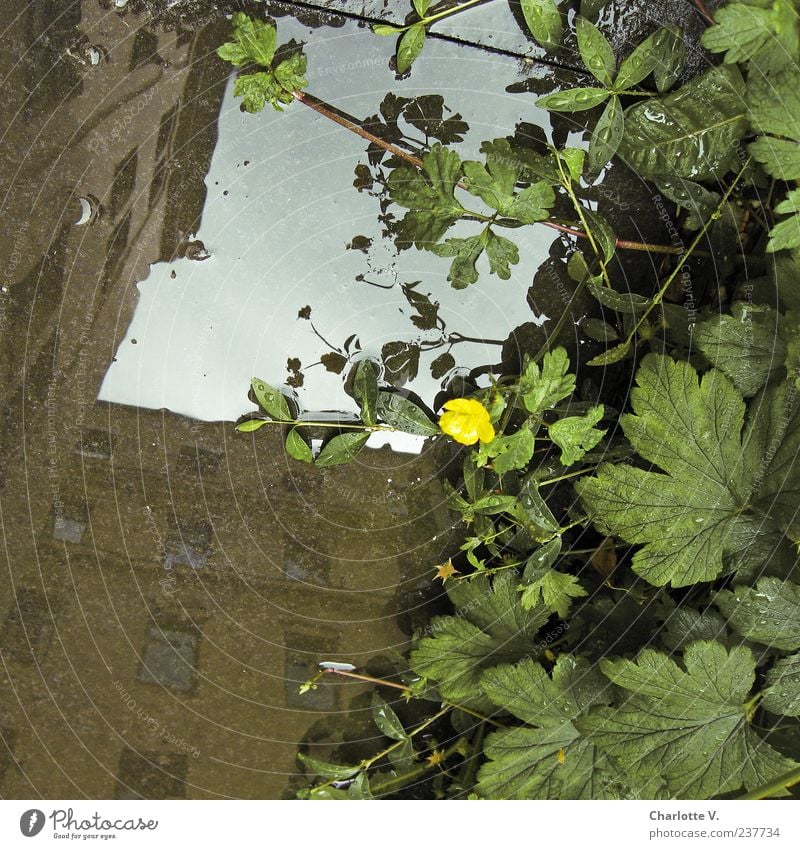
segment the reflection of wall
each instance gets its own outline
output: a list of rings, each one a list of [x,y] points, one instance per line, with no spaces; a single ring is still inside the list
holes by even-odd
[[[439,554],[433,535],[447,520],[429,461],[369,451],[359,465],[319,473],[285,458],[278,434],[235,435],[230,425],[195,423],[171,414],[97,403],[95,391],[132,313],[136,281],[194,225],[202,205],[202,170],[214,143],[214,120],[225,72],[208,53],[218,34],[159,33],[144,46],[129,15],[124,21],[86,0],[80,29],[111,52],[108,64],[84,72],[83,94],[54,89],[58,127],[12,174],[9,211],[27,226],[11,235],[19,242],[2,345],[4,475],[0,496],[6,579],[0,583],[0,793],[5,797],[279,797],[296,767],[296,743],[314,722],[346,707],[361,686],[328,684],[300,699],[296,688],[321,659],[345,659],[360,666],[405,639],[392,617],[403,589],[411,589]],[[97,197],[103,211],[94,225],[76,228],[72,191]],[[48,116],[35,113],[9,130],[21,145],[33,126],[45,130]]]

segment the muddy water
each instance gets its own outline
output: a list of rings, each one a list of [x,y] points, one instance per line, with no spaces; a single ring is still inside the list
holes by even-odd
[[[325,758],[345,739],[374,751],[366,687],[356,682],[332,681],[301,697],[297,689],[323,659],[345,661],[376,675],[391,671],[393,654],[404,650],[423,599],[435,597],[432,568],[458,546],[438,480],[452,458],[439,444],[418,455],[367,449],[355,465],[317,473],[286,458],[278,434],[237,435],[229,422],[252,407],[245,396],[251,375],[291,384],[307,410],[352,410],[340,375],[315,363],[356,334],[359,356],[378,356],[388,341],[420,346],[419,374],[395,379],[431,402],[442,381],[429,369],[445,333],[505,341],[519,325],[537,345],[564,304],[564,289],[538,270],[552,251],[550,233],[529,227],[512,282],[487,277],[465,294],[449,289],[446,261],[417,251],[397,254],[375,226],[379,198],[352,188],[354,167],[365,160],[364,143],[297,104],[284,114],[242,115],[234,102],[226,69],[212,53],[228,32],[225,17],[197,3],[185,14],[180,4],[47,1],[6,9],[2,59],[6,119],[3,129],[3,279],[0,293],[3,579],[0,583],[0,795],[9,798],[279,798],[298,786],[297,746]],[[407,97],[437,92],[470,125],[462,151],[473,156],[481,139],[511,133],[519,121],[548,123],[530,102],[504,89],[546,86],[551,70],[453,41],[432,41],[409,78],[397,82],[387,66],[393,46],[348,20],[321,21],[306,9],[300,23],[277,8],[281,37],[307,42],[310,90],[356,117],[375,114],[388,91]],[[459,370],[499,361],[510,345],[462,341],[451,348]],[[438,305],[441,326],[421,332],[403,287],[411,285]],[[297,313],[310,305],[312,324]]]

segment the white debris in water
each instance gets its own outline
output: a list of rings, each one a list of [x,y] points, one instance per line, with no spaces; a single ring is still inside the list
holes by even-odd
[[[416,454],[420,454],[426,437],[404,433],[397,431],[374,431],[370,435],[366,443],[366,447],[376,449],[387,445],[394,451],[399,453]]]

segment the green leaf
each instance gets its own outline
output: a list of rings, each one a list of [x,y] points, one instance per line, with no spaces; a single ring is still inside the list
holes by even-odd
[[[372,718],[376,725],[383,734],[393,740],[400,741],[407,739],[408,735],[405,730],[401,722],[392,708],[380,695],[377,691],[373,691],[371,707]]]
[[[379,419],[391,427],[410,434],[425,436],[434,436],[440,433],[438,426],[433,423],[422,409],[410,400],[397,393],[383,391],[379,391],[376,411]]]
[[[426,35],[426,30],[424,24],[418,22],[404,32],[399,41],[397,52],[397,72],[401,74],[406,73],[419,55],[423,47]]]
[[[765,252],[770,253],[786,249],[800,248],[800,189],[796,189],[788,193],[786,199],[776,205],[774,211],[778,214],[792,216],[774,226],[770,232],[770,241]]]
[[[490,443],[482,447],[489,457],[493,459],[492,467],[496,474],[501,475],[513,470],[525,468],[533,455],[534,447],[534,436],[527,427],[523,427],[514,434],[507,436],[498,436]]]
[[[603,366],[612,364],[620,361],[625,358],[630,354],[631,346],[630,341],[626,341],[610,349],[601,354],[596,356],[587,362],[587,366]]]
[[[650,304],[650,299],[632,292],[618,292],[605,286],[591,278],[588,283],[588,287],[592,295],[604,306],[627,315],[635,315],[644,311]]]
[[[679,28],[672,25],[661,27],[641,42],[621,64],[616,78],[614,87],[616,91],[622,91],[628,89],[644,80],[647,76],[658,68],[664,73],[672,72],[672,69],[664,65],[664,60],[670,61],[671,57],[675,56],[683,45]],[[667,86],[659,86],[659,91],[663,91]]]
[[[550,184],[546,181],[542,180],[524,189],[516,195],[508,205],[500,211],[507,217],[515,218],[525,224],[529,224],[545,220],[549,217],[549,212],[555,203],[555,194]]]
[[[562,33],[562,26],[561,15],[554,0],[521,0],[520,4],[524,18],[530,32],[538,44],[548,50],[553,50],[561,43]]]
[[[307,463],[313,463],[313,454],[311,449],[296,428],[292,428],[287,435],[285,443],[285,450],[290,456],[299,461]]]
[[[616,65],[613,49],[605,37],[596,26],[579,14],[575,21],[577,40],[581,57],[586,67],[590,72],[602,85],[610,88],[612,86]]]
[[[278,390],[258,378],[253,378],[251,382],[251,390],[257,402],[266,413],[273,419],[277,421],[290,421],[293,419],[285,396]]]
[[[492,705],[480,691],[480,673],[489,666],[516,660],[529,653],[537,650],[536,633],[549,617],[549,613],[544,607],[525,612],[519,602],[516,577],[507,571],[496,575],[492,583],[481,575],[466,582],[448,582],[446,589],[457,609],[457,616],[433,617],[427,629],[428,635],[418,641],[410,656],[410,666],[415,673],[435,683],[442,696],[449,701],[470,706],[478,710],[491,710]]]
[[[536,581],[552,567],[558,558],[562,548],[562,535],[557,535],[533,551],[527,560],[523,574],[522,585],[526,586]]]
[[[732,306],[732,315],[720,315],[698,324],[695,329],[694,336],[698,348],[712,363],[730,378],[739,392],[746,398],[753,395],[782,370],[786,359],[787,351],[780,324],[780,315],[774,310],[760,305],[736,301]]]
[[[564,148],[560,153],[561,158],[566,162],[572,181],[578,184],[583,173],[586,151],[579,148]]]
[[[724,63],[752,62],[762,73],[781,71],[795,61],[798,54],[798,19],[794,4],[785,0],[775,0],[775,2],[731,2],[714,12],[715,25],[706,30],[701,39],[701,45],[713,52],[725,52]]]
[[[611,94],[608,89],[595,87],[578,87],[539,97],[536,102],[537,106],[550,111],[563,112],[575,112],[588,110],[604,102]]]
[[[569,466],[579,461],[585,453],[595,447],[605,434],[605,430],[600,430],[593,427],[604,415],[604,405],[595,405],[583,416],[574,416],[562,418],[548,426],[548,437],[562,450],[560,460],[563,465]]]
[[[580,325],[581,330],[591,339],[605,343],[618,339],[619,337],[617,330],[606,322],[593,317],[588,317],[581,320]]]
[[[595,799],[616,797],[613,786],[621,777],[611,762],[577,731],[574,721],[591,706],[609,702],[609,690],[599,673],[585,660],[562,654],[553,669],[552,680],[540,665],[531,660],[524,660],[515,666],[503,665],[486,671],[481,678],[481,687],[493,702],[535,728],[528,727],[496,731],[488,736],[484,752],[488,759],[478,773],[478,791],[483,797],[495,799]]]
[[[406,165],[393,169],[387,181],[390,197],[395,203],[410,210],[398,224],[397,245],[402,248],[413,244],[418,248],[430,249],[465,211],[453,195],[461,176],[461,161],[457,153],[436,142],[428,153],[424,154],[422,171]]]
[[[316,466],[325,468],[350,462],[359,452],[369,438],[369,434],[357,431],[352,431],[336,435],[323,446],[315,462]]]
[[[794,650],[800,648],[800,585],[770,577],[759,579],[755,588],[738,585],[733,592],[725,590],[717,593],[715,601],[733,629],[747,639],[783,650]]]
[[[602,253],[604,261],[607,263],[612,259],[616,250],[616,236],[607,220],[598,213],[588,209],[584,209],[583,214],[586,219],[592,234]]]
[[[235,66],[240,66],[246,64],[251,60],[246,50],[237,42],[227,42],[218,47],[216,51],[217,55],[225,61],[229,62]]]
[[[744,82],[738,68],[728,65],[711,69],[670,95],[634,105],[625,111],[625,130],[618,153],[632,170],[646,178],[656,178],[661,175],[698,180],[719,178],[738,163],[737,144],[747,130],[748,122],[742,106]]]
[[[235,430],[242,433],[253,432],[259,429],[269,423],[269,420],[263,419],[248,419],[236,425]]]
[[[788,716],[800,716],[800,652],[777,661],[766,677],[767,687],[764,692],[763,708],[773,713]]]
[[[779,74],[770,76],[752,75],[748,79],[746,98],[752,126],[758,132],[800,140],[800,68],[794,67],[786,69]]]
[[[531,361],[525,363],[519,383],[519,392],[526,410],[534,415],[554,406],[559,401],[571,395],[575,388],[575,376],[567,373],[569,366],[569,359],[565,349],[560,347],[544,355],[541,370],[535,362]]]
[[[402,27],[384,24],[374,24],[372,27],[372,31],[377,35],[382,37],[395,35],[404,30]]]
[[[794,768],[795,764],[777,753],[748,726],[745,703],[754,680],[755,661],[749,649],[737,647],[729,651],[718,642],[697,641],[688,646],[684,654],[685,672],[672,658],[651,649],[644,649],[635,660],[601,661],[601,669],[612,682],[629,692],[620,703],[611,707],[595,707],[576,721],[577,728],[602,750],[614,757],[627,772],[662,775],[671,797],[683,799],[703,799],[737,790],[743,785],[750,790]]]
[[[360,766],[349,766],[336,764],[320,760],[304,754],[300,753],[297,758],[313,773],[329,780],[346,780],[356,775],[360,770]]]
[[[479,275],[475,264],[483,252],[488,242],[488,227],[478,235],[466,238],[448,238],[444,243],[436,245],[431,248],[432,252],[441,257],[454,257],[447,278],[454,289],[463,289],[477,281]]]
[[[245,111],[252,113],[260,112],[268,102],[272,102],[279,96],[280,91],[272,74],[267,72],[259,72],[250,74],[240,74],[235,81],[233,90],[234,96],[242,98],[242,105]]]
[[[427,12],[431,5],[432,0],[412,0],[413,7],[420,19],[424,18]]]
[[[800,179],[800,144],[794,140],[773,138],[769,136],[762,136],[748,146],[748,151],[762,166],[767,173],[779,179],[786,180]]]
[[[591,174],[597,175],[615,155],[622,139],[624,128],[623,110],[618,97],[612,96],[608,102],[591,135],[588,156],[588,169]]]
[[[663,93],[673,86],[679,78],[683,70],[686,57],[686,42],[684,38],[682,29],[677,25],[671,24],[658,30],[653,36],[654,42],[653,51],[656,57],[656,65],[654,71],[654,78],[658,92]]]
[[[565,618],[569,612],[573,598],[583,597],[588,595],[587,591],[581,586],[576,576],[558,571],[554,569],[547,569],[543,575],[520,589],[522,593],[521,604],[526,609],[538,606],[541,600],[548,609],[556,613],[561,618]]]
[[[359,405],[362,419],[365,424],[372,426],[377,424],[378,381],[376,365],[371,361],[366,359],[358,362],[356,366],[353,382],[353,392],[355,399]]]
[[[275,78],[287,93],[287,97],[282,102],[291,102],[290,94],[294,91],[303,89],[308,83],[305,74],[307,66],[307,57],[301,53],[294,53],[287,59],[278,64],[274,71]]]
[[[709,371],[699,383],[696,371],[686,362],[675,362],[664,356],[649,354],[643,359],[636,378],[638,385],[629,395],[634,414],[624,414],[620,420],[624,433],[640,456],[661,468],[665,474],[625,465],[602,464],[595,478],[582,477],[575,485],[585,507],[601,530],[643,547],[632,558],[633,571],[654,585],[684,586],[717,578],[723,570],[723,556],[746,547],[753,537],[753,519],[743,511],[757,478],[773,471],[771,466],[760,469],[761,448],[753,446],[753,468],[742,469],[744,404],[728,378],[718,370]],[[793,460],[772,449],[778,464],[772,486],[783,485]],[[793,497],[792,487],[787,488],[786,507]]]
[[[519,251],[516,245],[510,240],[496,234],[488,228],[485,250],[490,266],[490,272],[505,280],[510,278],[511,274],[510,266],[519,263]]]
[[[241,12],[237,12],[232,16],[233,34],[235,41],[252,62],[268,68],[271,64],[275,53],[277,41],[276,27],[264,21],[253,19]]]

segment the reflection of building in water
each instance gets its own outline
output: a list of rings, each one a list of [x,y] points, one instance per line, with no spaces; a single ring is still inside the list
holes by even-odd
[[[79,27],[86,37],[75,50],[75,30],[50,31],[36,67],[43,95],[26,97],[25,67],[11,67],[11,154],[3,166],[11,187],[3,211],[9,230],[2,308],[3,481],[0,493],[7,578],[0,589],[0,649],[3,697],[0,709],[0,792],[5,797],[279,797],[296,768],[296,744],[319,719],[344,712],[362,686],[326,684],[301,697],[297,688],[321,659],[341,659],[362,666],[406,640],[394,617],[404,591],[411,591],[441,552],[434,530],[448,521],[429,461],[370,451],[360,464],[319,472],[285,458],[278,434],[235,435],[230,425],[193,422],[171,414],[96,403],[97,386],[133,311],[135,286],[151,262],[180,250],[202,207],[202,179],[213,145],[225,71],[211,55],[225,21],[198,32],[150,32],[85,0]],[[10,66],[46,27],[34,3],[12,28]],[[75,226],[83,211],[79,195],[101,211],[94,223]]]

